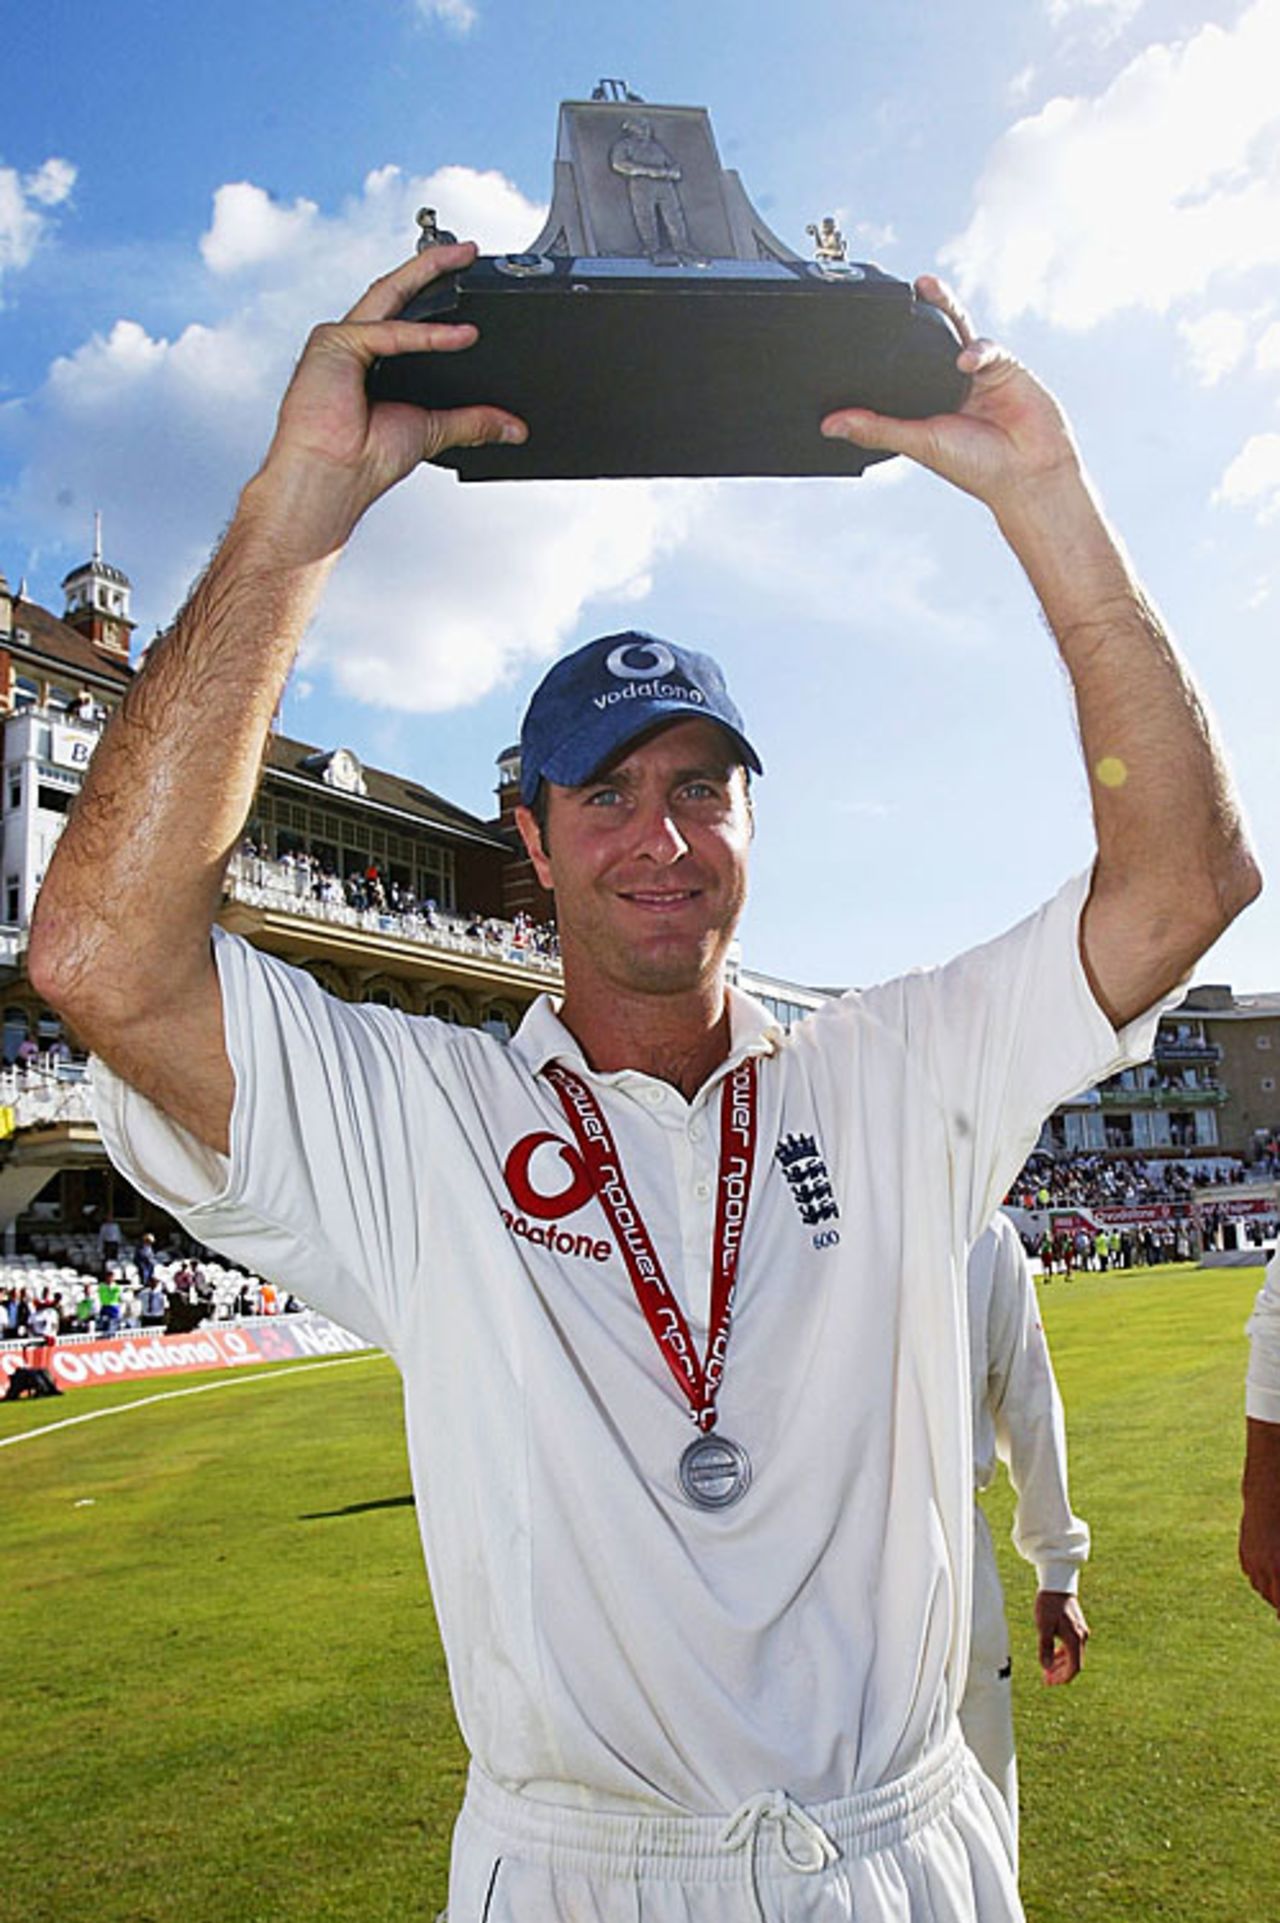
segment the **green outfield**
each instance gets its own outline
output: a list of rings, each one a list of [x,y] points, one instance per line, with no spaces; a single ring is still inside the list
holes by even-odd
[[[27,1923],[300,1923],[307,1918],[383,1923],[433,1916],[443,1900],[448,1833],[464,1776],[409,1498],[395,1371],[378,1356],[254,1373],[78,1390],[58,1402],[0,1407],[0,1440],[106,1408],[117,1412],[0,1448],[4,1484],[0,1590],[6,1688],[0,1760],[4,1833],[0,1918]],[[1069,1410],[1076,1502],[1096,1534],[1084,1598],[1095,1631],[1085,1676],[1068,1691],[1038,1687],[1029,1617],[1033,1580],[1002,1543],[1015,1632],[1024,1802],[1024,1886],[1031,1923],[1123,1918],[1178,1923],[1269,1923],[1280,1916],[1280,1835],[1274,1766],[1280,1727],[1280,1627],[1248,1590],[1234,1565],[1245,1317],[1261,1272],[1166,1271],[1050,1284],[1041,1297]],[[1006,1535],[1008,1502],[999,1491],[988,1509],[999,1540]],[[209,1393],[122,1405],[216,1380]]]

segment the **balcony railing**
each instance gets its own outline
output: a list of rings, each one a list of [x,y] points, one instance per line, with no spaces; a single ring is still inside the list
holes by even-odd
[[[1223,1105],[1228,1099],[1228,1090],[1216,1084],[1202,1085],[1192,1087],[1101,1088],[1098,1093],[1102,1106],[1112,1109],[1180,1109]]]
[[[1223,1050],[1220,1044],[1204,1040],[1189,1038],[1178,1039],[1158,1032],[1153,1052],[1156,1059],[1163,1061],[1183,1061],[1191,1063],[1220,1063],[1223,1058]]]
[[[343,898],[341,882],[321,883],[322,893],[315,893],[316,879],[307,868],[240,852],[231,859],[224,884],[224,898],[254,907],[296,915],[299,919],[402,939],[443,954],[463,954],[484,960],[506,962],[558,981],[562,973],[558,955],[543,952],[511,923],[485,917],[483,933],[471,934],[472,919],[436,909],[429,918],[420,911],[404,913],[388,909],[356,908]]]
[[[27,1068],[15,1065],[0,1068],[0,1107],[13,1109],[15,1127],[19,1129],[61,1123],[91,1123],[95,1120],[92,1104],[92,1089],[86,1063],[67,1062],[54,1067],[39,1063]]]

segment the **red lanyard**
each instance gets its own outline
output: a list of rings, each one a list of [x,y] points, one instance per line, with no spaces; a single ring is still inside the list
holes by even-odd
[[[629,1191],[611,1131],[594,1094],[575,1072],[557,1061],[541,1071],[554,1086],[629,1273],[636,1299],[698,1427],[705,1432],[715,1428],[717,1397],[724,1373],[742,1236],[753,1178],[758,1109],[756,1059],[748,1057],[725,1078],[722,1089],[720,1150],[712,1257],[710,1320],[706,1358],[700,1361],[686,1318],[669,1287],[645,1223]]]

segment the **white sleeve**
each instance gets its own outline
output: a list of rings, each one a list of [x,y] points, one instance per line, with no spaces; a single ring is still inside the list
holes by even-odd
[[[228,1157],[209,1150],[99,1062],[93,1066],[94,1096],[102,1138],[111,1158],[138,1190],[175,1215],[195,1238],[261,1275],[269,1276],[368,1339],[395,1352],[405,1297],[419,1266],[424,1212],[419,1206],[425,1115],[436,1092],[427,1058],[409,1039],[410,1029],[428,1027],[386,1009],[340,1002],[307,975],[215,929],[215,953],[223,999],[225,1036],[236,1083]]]
[[[1258,1295],[1247,1328],[1251,1341],[1246,1387],[1246,1413],[1250,1418],[1280,1425],[1280,1246],[1266,1269],[1263,1286]]]
[[[1017,1497],[1012,1535],[1019,1553],[1036,1567],[1040,1588],[1075,1593],[1080,1567],[1089,1555],[1090,1533],[1087,1525],[1073,1513],[1069,1498],[1064,1414],[1028,1264],[1015,1228],[1007,1217],[998,1216],[993,1226],[997,1237],[989,1311],[987,1393],[995,1428],[998,1453],[1006,1465]]]
[[[1080,919],[1090,890],[1089,872],[1071,879],[1049,902],[1006,933],[938,968],[906,976],[862,996],[864,1012],[898,1032],[941,1108],[948,1137],[952,1180],[953,1246],[968,1249],[992,1217],[1037,1138],[1045,1117],[1061,1102],[1126,1066],[1149,1058],[1160,1013],[1183,994],[1181,986],[1119,1031],[1114,1030],[1090,990],[1080,951]]]

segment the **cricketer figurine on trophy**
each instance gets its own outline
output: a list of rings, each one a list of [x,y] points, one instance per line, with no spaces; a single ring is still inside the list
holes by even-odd
[[[526,252],[488,256],[433,283],[408,301],[402,317],[473,322],[479,339],[463,354],[402,354],[375,362],[368,377],[371,397],[445,408],[488,402],[518,414],[530,427],[525,445],[452,449],[439,458],[465,480],[650,476],[856,475],[888,455],[820,436],[819,420],[840,407],[863,406],[898,417],[921,418],[960,406],[969,385],[955,364],[960,343],[949,319],[875,264],[849,261],[845,241],[832,215],[808,226],[814,253],[806,260],[772,232],[755,209],[736,173],[721,166],[706,108],[647,104],[620,81],[604,80],[588,101],[562,102],[552,204],[545,225]],[[446,238],[430,208],[419,213],[420,249]]]

